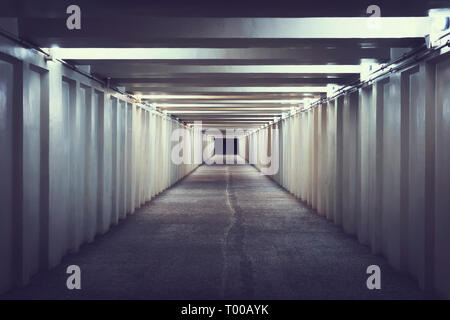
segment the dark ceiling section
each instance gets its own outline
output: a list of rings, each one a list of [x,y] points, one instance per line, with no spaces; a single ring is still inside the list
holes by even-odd
[[[91,73],[102,79],[107,79],[111,85],[125,88],[129,93],[142,95],[145,100],[186,122],[197,120],[220,122],[226,127],[233,124],[252,127],[271,120],[306,98],[317,98],[324,95],[327,84],[340,85],[348,84],[359,78],[359,72],[328,69],[323,71],[296,69],[300,66],[358,66],[363,61],[382,63],[389,61],[392,48],[413,48],[424,44],[424,37],[362,37],[333,35],[334,25],[326,27],[331,36],[309,36],[308,31],[296,30],[303,20],[307,20],[305,30],[315,31],[322,26],[306,19],[293,18],[367,17],[367,7],[374,2],[367,0],[333,1],[276,0],[179,1],[161,0],[151,1],[137,0],[119,1],[53,0],[49,1],[19,0],[4,5],[3,16],[18,17],[19,37],[44,48],[56,46],[63,48],[151,48],[159,51],[151,51],[143,58],[111,57],[108,53],[99,58],[66,58],[74,65],[90,65]],[[448,2],[424,1],[381,1],[376,1],[383,17],[425,17],[429,8],[448,6]],[[74,31],[66,29],[66,7],[75,3],[81,7],[82,29]],[[349,33],[358,32],[347,27]],[[341,28],[340,23],[336,22],[335,28]]]
[[[5,7],[11,11],[15,11],[14,15],[18,14],[22,17],[62,18],[68,5],[75,4],[82,6],[86,17],[140,16],[149,17],[322,17],[326,16],[331,17],[362,17],[367,16],[366,9],[369,5],[376,4],[382,8],[382,15],[387,17],[400,16],[423,16],[429,8],[443,7],[448,6],[448,1],[434,1],[426,0],[420,1],[394,0],[343,0],[339,1],[327,0],[244,0],[125,0],[39,0],[5,0],[10,4]]]

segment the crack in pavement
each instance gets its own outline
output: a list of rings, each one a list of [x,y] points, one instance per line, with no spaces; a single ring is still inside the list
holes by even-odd
[[[228,273],[230,266],[230,261],[233,255],[237,257],[238,262],[240,286],[239,287],[240,295],[248,298],[252,297],[254,292],[253,273],[253,268],[252,263],[245,249],[245,231],[244,218],[238,205],[236,196],[232,188],[232,172],[229,171],[229,167],[226,167],[226,187],[225,191],[226,195],[226,202],[231,211],[231,221],[229,226],[225,231],[223,255],[224,257],[224,266],[222,278],[222,294],[225,299],[226,294]]]

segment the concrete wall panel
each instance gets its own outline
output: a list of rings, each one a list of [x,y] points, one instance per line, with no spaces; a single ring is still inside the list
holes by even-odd
[[[401,107],[400,98],[401,92],[399,75],[393,75],[385,85],[384,92],[383,142],[383,155],[382,164],[383,168],[382,183],[382,220],[383,246],[383,252],[394,267],[400,269],[401,234],[400,236],[401,224],[401,124]]]
[[[23,176],[24,178],[23,187],[23,266],[24,264],[23,275],[25,282],[30,276],[39,271],[40,263],[40,257],[41,231],[40,192],[40,127],[41,93],[42,89],[41,82],[41,74],[37,71],[30,69],[26,71],[29,81],[26,94],[27,94],[23,107]]]
[[[0,292],[7,290],[13,284],[13,265],[12,261],[13,257],[13,165],[14,161],[13,146],[13,113],[14,75],[15,69],[12,61],[5,61],[0,55],[0,150],[3,154],[0,158],[0,194],[0,229]]]
[[[359,142],[358,127],[358,97],[356,93],[352,93],[345,96],[343,108],[343,142],[342,179],[342,197],[343,227],[346,232],[350,234],[356,234],[357,226],[359,219],[358,205],[359,185],[359,158],[358,160],[359,151],[358,140]]]
[[[426,136],[425,125],[425,88],[424,65],[422,64],[403,72],[404,100],[408,109],[408,130],[407,141],[403,141],[402,144],[407,146],[407,150],[403,150],[404,154],[408,153],[407,163],[404,163],[407,181],[404,182],[408,185],[403,186],[403,191],[407,193],[405,197],[404,211],[407,215],[407,227],[403,245],[405,248],[403,265],[418,281],[421,287],[425,288],[425,214],[427,211],[425,205],[425,140]]]
[[[447,57],[447,59],[436,64],[436,120],[435,149],[436,153],[435,158],[435,201],[434,254],[434,284],[438,291],[450,297],[450,279],[449,275],[450,265],[450,252],[449,248],[450,238],[450,198],[449,194],[450,186],[450,94],[449,86],[450,80],[450,61]]]
[[[50,73],[50,91],[49,95],[50,99],[49,110],[49,234],[49,265],[52,266],[59,264],[64,253],[69,248],[68,229],[70,203],[69,192],[70,188],[67,180],[69,176],[69,125],[68,118],[69,114],[68,95],[68,90],[63,91],[62,70],[61,66],[51,66]],[[34,87],[29,90],[39,90],[39,88]],[[67,97],[63,100],[63,94]]]
[[[334,101],[330,101],[327,105],[327,110],[326,114],[327,118],[327,158],[326,156],[327,164],[327,201],[325,211],[325,213],[328,219],[333,220],[334,218],[335,199],[336,177],[336,137],[335,108]]]
[[[116,97],[112,97],[110,100],[111,106],[112,118],[112,122],[111,126],[112,130],[111,132],[112,142],[112,175],[112,211],[111,220],[113,225],[117,225],[119,218],[119,194],[120,188],[119,184],[120,178],[119,168],[120,160],[119,152],[118,125],[119,118],[118,111],[118,101]]]
[[[112,106],[109,100],[103,100],[99,106],[100,118],[101,118],[100,123],[103,124],[101,129],[102,133],[102,142],[100,148],[102,148],[102,196],[101,213],[102,217],[99,232],[103,233],[107,231],[111,224],[111,220],[113,193],[113,185],[112,181],[113,167],[113,153],[112,134],[111,136],[113,122],[112,111]]]
[[[86,92],[86,122],[87,126],[86,137],[86,177],[85,184],[87,207],[85,225],[86,238],[88,242],[93,241],[97,230],[98,219],[97,215],[99,214],[98,201],[98,141],[97,137],[98,131],[98,98],[96,93],[94,93],[92,87],[85,88]]]
[[[361,243],[368,244],[370,243],[370,227],[371,223],[370,216],[371,211],[370,204],[371,206],[370,199],[373,195],[371,185],[371,150],[373,146],[370,133],[370,116],[372,100],[372,87],[370,86],[360,90],[359,121],[359,133],[358,133],[360,141],[360,175],[360,206],[359,215],[360,213],[359,223],[357,226],[357,232],[358,238]]]

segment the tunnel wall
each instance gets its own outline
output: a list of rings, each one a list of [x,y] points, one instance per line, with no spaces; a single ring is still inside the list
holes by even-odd
[[[203,162],[208,162],[206,161],[210,159],[214,156],[215,144],[215,140],[214,136],[206,134],[203,137],[203,141],[202,148],[201,153],[202,151]]]
[[[450,59],[448,54],[438,56],[382,78],[370,85],[351,93],[347,93],[314,108],[299,113],[241,139],[241,155],[248,159],[255,158],[255,166],[261,170],[260,158],[268,152],[269,137],[273,130],[278,129],[280,138],[280,171],[270,177],[314,209],[317,213],[339,224],[346,233],[353,235],[362,243],[371,247],[373,253],[383,255],[395,269],[409,273],[415,278],[422,289],[433,291],[450,299],[450,195]]]
[[[25,285],[36,272],[57,266],[65,254],[79,250],[81,244],[92,242],[97,235],[105,233],[111,227],[198,166],[192,159],[191,164],[174,164],[170,158],[172,147],[180,141],[171,141],[172,130],[182,127],[179,123],[138,103],[55,61],[45,61],[43,55],[1,38],[0,43],[0,185],[0,294],[17,285]],[[189,156],[194,157],[193,145],[202,145],[201,137],[189,133],[181,142],[185,148],[192,148]]]

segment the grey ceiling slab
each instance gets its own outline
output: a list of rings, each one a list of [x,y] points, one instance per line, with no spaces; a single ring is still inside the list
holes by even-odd
[[[150,1],[142,0],[95,0],[77,0],[76,2],[83,10],[83,15],[89,18],[98,18],[116,16],[175,17],[313,17],[334,16],[338,17],[361,16],[366,16],[366,7],[373,2],[357,0],[350,0],[340,1],[338,6],[334,0],[300,1],[296,0],[232,0],[222,1],[200,0],[193,1],[179,0],[154,0]],[[69,2],[58,0],[19,0],[11,1],[9,6],[7,0],[3,9],[8,16],[17,15],[21,17],[48,18],[66,18],[65,10]],[[383,0],[377,0],[376,4],[383,8],[382,16],[419,16],[424,14],[433,1]]]

